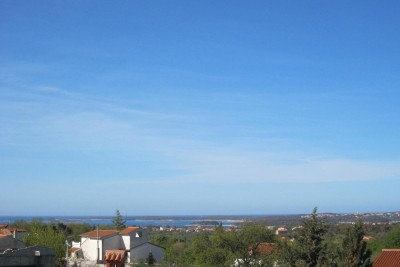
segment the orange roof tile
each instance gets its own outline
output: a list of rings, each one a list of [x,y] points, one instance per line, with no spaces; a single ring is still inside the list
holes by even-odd
[[[255,248],[258,253],[265,256],[265,255],[269,255],[275,252],[276,248],[276,247],[275,243],[258,243]],[[254,253],[253,248],[249,247],[248,250],[249,255],[251,255]]]
[[[400,265],[400,249],[383,249],[381,253],[376,259],[373,264],[373,267],[399,267]]]
[[[98,236],[99,238],[103,238],[111,235],[118,234],[118,231],[114,230],[99,230],[97,235],[97,230],[94,230],[89,232],[81,234],[82,237],[86,237],[94,239]]]
[[[0,230],[0,234],[5,235],[13,235],[13,234],[10,230],[5,228],[1,228]]]
[[[114,262],[125,262],[125,250],[106,250],[105,253],[104,260],[107,262],[113,261]]]
[[[10,225],[5,225],[1,224],[0,226],[0,230],[5,229],[7,229],[12,232],[14,231],[21,232],[26,232],[26,230],[18,228],[12,227],[8,226]]]
[[[273,243],[260,243],[257,247],[257,251],[258,251],[263,255],[268,255],[276,251],[276,245]]]
[[[136,231],[137,230],[141,228],[138,227],[128,227],[124,229],[119,233],[122,235],[127,235],[131,234],[131,233]]]
[[[81,249],[81,248],[76,247],[72,247],[68,250],[72,253],[73,253]]]

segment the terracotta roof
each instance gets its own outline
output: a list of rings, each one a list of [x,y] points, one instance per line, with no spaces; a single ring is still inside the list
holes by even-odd
[[[276,249],[276,245],[273,243],[258,243],[256,246],[256,251],[260,254],[265,256],[274,253]],[[253,251],[251,247],[249,247],[248,250],[249,255],[252,255],[253,253]]]
[[[98,236],[99,238],[103,238],[111,235],[118,234],[118,231],[114,230],[99,230],[98,232]],[[81,234],[82,237],[86,237],[94,239],[98,238],[97,237],[97,230],[94,230],[89,232]]]
[[[0,230],[0,234],[5,235],[13,235],[13,234],[9,229],[3,228],[1,229]]]
[[[72,253],[73,253],[81,249],[81,248],[76,247],[72,247],[68,250]]]
[[[274,243],[261,243],[257,246],[257,250],[263,255],[268,255],[272,253],[276,250],[276,247]]]
[[[26,232],[26,230],[19,228],[11,227],[7,228],[11,231],[22,232]]]
[[[105,253],[104,260],[107,262],[111,262],[109,261],[116,262],[125,262],[125,250],[106,250]]]
[[[137,230],[141,228],[138,227],[128,227],[124,229],[120,232],[120,235],[127,235],[131,234],[131,233],[136,231]]]
[[[0,225],[0,230],[6,229],[12,232],[14,231],[21,232],[26,232],[26,230],[18,228],[12,227],[11,227],[8,225]]]
[[[400,265],[400,249],[383,249],[381,253],[376,259],[373,264],[373,267],[399,267]]]

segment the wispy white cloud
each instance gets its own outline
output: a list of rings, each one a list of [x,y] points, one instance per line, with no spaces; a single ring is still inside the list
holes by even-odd
[[[117,153],[149,153],[164,160],[170,170],[179,170],[181,174],[162,176],[158,173],[153,176],[151,181],[137,180],[137,177],[120,177],[120,180],[147,183],[151,182],[196,183],[284,183],[295,182],[300,183],[346,181],[358,181],[400,177],[400,161],[360,160],[342,157],[321,157],[287,149],[269,149],[265,146],[260,149],[248,148],[243,142],[245,138],[226,144],[207,138],[207,134],[213,131],[213,127],[189,114],[161,113],[143,108],[139,109],[109,100],[77,93],[52,86],[37,86],[28,91],[14,92],[13,100],[4,100],[1,109],[2,116],[1,137],[3,146],[12,146],[28,147],[32,146],[51,147],[61,150],[72,150],[102,153],[113,151]],[[27,135],[32,142],[26,143]]]
[[[181,178],[183,183],[189,181],[213,183],[310,183],[348,181],[356,181],[375,180],[400,177],[400,161],[375,161],[369,160],[365,161],[359,160],[341,158],[331,159],[309,159],[304,161],[287,152],[286,159],[282,159],[281,155],[272,153],[264,153],[238,150],[230,153],[196,154],[192,165],[192,174]]]

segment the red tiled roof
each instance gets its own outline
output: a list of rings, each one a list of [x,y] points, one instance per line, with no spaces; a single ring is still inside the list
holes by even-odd
[[[81,249],[81,248],[76,247],[72,247],[68,250],[72,253],[73,253]]]
[[[373,267],[399,267],[400,265],[400,249],[383,249],[381,253],[376,259],[373,264]]]
[[[114,234],[118,234],[118,231],[114,230],[99,230],[97,235],[97,230],[94,230],[89,232],[81,234],[82,237],[86,237],[94,239],[98,236],[99,238],[103,238]]]
[[[11,227],[8,225],[0,225],[0,230],[6,229],[12,232],[14,231],[21,232],[26,232],[26,230],[13,227]]]
[[[0,230],[0,234],[5,235],[13,235],[13,234],[10,230],[5,228],[1,228]]]
[[[275,252],[276,248],[276,245],[273,243],[258,243],[255,248],[257,252],[264,256],[269,255]],[[249,247],[248,250],[249,255],[252,255],[253,253],[253,248]]]
[[[125,262],[125,250],[106,250],[105,253],[104,260],[107,262]]]
[[[128,227],[124,229],[119,233],[122,235],[128,235],[132,233],[133,232],[134,232],[140,228],[138,227]]]
[[[268,255],[276,251],[276,247],[274,243],[260,243],[257,247],[257,251],[258,251],[263,255]]]
[[[26,232],[26,230],[18,228],[12,227],[7,228],[11,231],[22,232]]]

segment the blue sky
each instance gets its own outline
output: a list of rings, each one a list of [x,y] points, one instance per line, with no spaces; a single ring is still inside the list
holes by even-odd
[[[321,212],[399,211],[400,167],[400,32],[399,1],[92,1],[0,1],[0,176],[1,180],[0,215],[113,215],[116,208],[126,215],[255,214],[307,213],[317,206]]]

